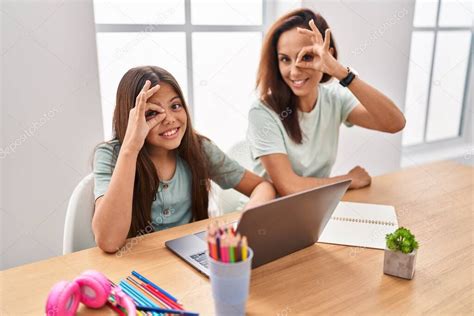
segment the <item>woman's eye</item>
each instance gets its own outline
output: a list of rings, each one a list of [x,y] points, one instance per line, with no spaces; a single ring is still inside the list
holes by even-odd
[[[313,60],[313,56],[309,55],[304,55],[302,59],[304,61],[311,61]]]
[[[174,104],[171,106],[172,111],[173,110],[178,110],[182,108],[182,105],[178,103]]]
[[[289,61],[290,60],[286,57],[282,57],[281,59],[280,57],[280,61],[285,62]]]

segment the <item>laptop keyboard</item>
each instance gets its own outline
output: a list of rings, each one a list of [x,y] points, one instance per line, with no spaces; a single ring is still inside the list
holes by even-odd
[[[206,252],[201,252],[203,253],[199,253],[189,256],[193,259],[206,268],[208,268],[208,258],[206,254]]]

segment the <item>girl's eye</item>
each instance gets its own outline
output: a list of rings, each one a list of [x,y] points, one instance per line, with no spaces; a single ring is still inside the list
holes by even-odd
[[[174,110],[178,110],[182,108],[182,105],[178,103],[174,103],[176,104],[171,105],[171,109]]]
[[[289,61],[290,60],[286,57],[282,57],[281,56],[280,61],[285,62]]]
[[[158,112],[151,110],[147,111],[145,114],[146,120],[148,120],[152,118],[158,114]]]

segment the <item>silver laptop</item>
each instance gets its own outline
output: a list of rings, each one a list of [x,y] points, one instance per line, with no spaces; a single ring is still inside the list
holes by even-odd
[[[344,181],[324,186],[279,198],[244,212],[239,222],[232,223],[240,234],[247,237],[249,246],[254,252],[254,257],[252,263],[252,269],[312,245],[317,242],[340,200],[350,185],[351,180]],[[206,231],[202,231],[165,242],[166,247],[202,273],[209,277],[209,270],[206,252],[207,248]]]

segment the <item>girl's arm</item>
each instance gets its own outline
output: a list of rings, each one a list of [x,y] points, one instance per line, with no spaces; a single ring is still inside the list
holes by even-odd
[[[125,242],[129,232],[132,218],[132,206],[136,165],[138,154],[143,145],[149,130],[160,124],[165,117],[164,109],[154,104],[146,103],[146,100],[154,94],[159,88],[159,84],[150,89],[151,81],[147,81],[140,94],[137,96],[136,105],[130,112],[126,134],[120,150],[116,164],[106,193],[95,201],[95,210],[92,222],[92,229],[95,236],[95,240],[98,247],[107,252],[116,252]],[[155,116],[147,121],[145,117],[146,110],[152,110],[162,113]]]
[[[358,166],[352,169],[348,174],[334,177],[328,178],[302,177],[294,173],[290,162],[287,155],[283,154],[270,154],[265,156],[260,157],[262,163],[269,175],[279,195],[283,196],[328,184],[334,183],[349,179],[352,180],[350,187],[352,189],[362,188],[371,184],[371,178],[365,170]]]
[[[110,253],[116,252],[125,242],[130,228],[132,212],[132,205],[135,175],[138,152],[135,150],[130,150],[126,148],[121,148],[107,191],[103,196],[98,198],[95,203],[95,210],[92,222],[92,229],[94,233],[97,246],[103,250]]]
[[[275,199],[276,194],[275,190],[273,186],[270,182],[266,181],[261,177],[251,172],[246,170],[244,175],[242,179],[239,183],[235,188],[236,190],[245,195],[250,197],[249,201],[244,208],[244,210],[257,206],[266,202]]]

